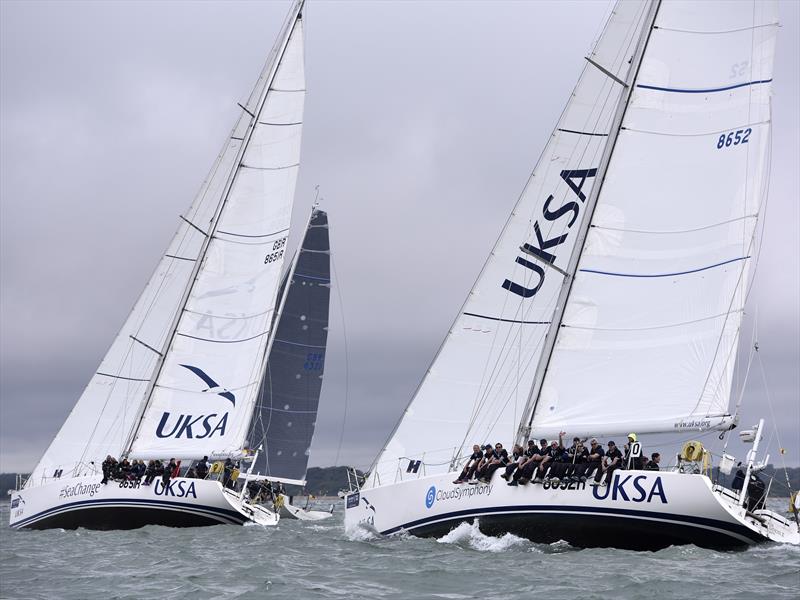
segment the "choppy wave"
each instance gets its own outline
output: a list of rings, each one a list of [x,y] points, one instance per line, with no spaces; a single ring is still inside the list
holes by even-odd
[[[609,598],[682,599],[687,597],[796,599],[800,576],[800,547],[771,544],[733,552],[711,551],[692,546],[671,547],[657,552],[637,552],[609,549],[578,550],[565,543],[535,544],[510,534],[494,537],[481,533],[478,523],[465,523],[438,539],[417,538],[407,533],[386,537],[364,528],[345,536],[340,505],[331,520],[309,523],[284,519],[275,527],[214,526],[205,528],[177,529],[152,526],[133,531],[101,532],[83,530],[13,531],[8,528],[8,506],[0,511],[0,598],[83,600],[89,598],[188,600],[227,598],[266,598],[371,600],[452,599],[506,600],[511,597],[544,597],[548,600]]]
[[[529,549],[531,545],[529,541],[506,532],[502,537],[492,537],[485,534],[480,531],[477,521],[471,523],[463,523],[436,541],[443,544],[452,544],[480,551],[493,552],[502,552],[520,549]]]

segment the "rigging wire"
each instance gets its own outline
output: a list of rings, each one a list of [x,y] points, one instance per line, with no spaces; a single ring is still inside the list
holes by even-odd
[[[784,456],[784,449],[781,442],[777,424],[778,422],[775,416],[774,407],[772,401],[772,397],[770,393],[763,362],[759,353],[758,358],[759,368],[766,398],[772,420],[773,428],[772,433],[778,445],[781,464],[785,476],[787,488],[791,494],[793,492],[786,463]],[[768,442],[767,449],[771,445]]]
[[[337,292],[338,302],[342,327],[342,331],[344,346],[345,370],[345,395],[344,408],[338,444],[334,462],[334,466],[338,465],[345,432],[348,414],[349,396],[349,354],[344,312],[341,289],[333,255],[331,252],[330,257],[332,270],[336,283],[335,287]]]

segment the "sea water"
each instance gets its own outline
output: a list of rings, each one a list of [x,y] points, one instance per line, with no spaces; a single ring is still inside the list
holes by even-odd
[[[800,598],[800,547],[774,544],[761,545],[738,551],[713,551],[691,546],[672,547],[656,552],[638,552],[609,549],[576,549],[565,543],[535,544],[509,534],[494,538],[482,534],[476,524],[464,523],[440,539],[423,539],[408,535],[380,538],[364,532],[355,536],[344,535],[342,505],[337,505],[333,519],[314,523],[284,519],[275,527],[221,525],[212,527],[180,529],[153,526],[131,531],[102,532],[83,530],[16,531],[8,528],[8,505],[0,509],[0,598],[88,599],[132,599],[279,598],[289,600],[325,598],[362,599],[497,599],[526,598],[583,600],[601,598],[681,599],[766,598]],[[773,508],[784,511],[788,501],[775,501]]]

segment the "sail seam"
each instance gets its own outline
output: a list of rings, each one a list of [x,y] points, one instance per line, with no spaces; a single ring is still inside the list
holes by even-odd
[[[97,375],[118,379],[130,381],[143,382],[150,382],[149,378],[145,379],[139,378],[133,378],[116,375],[111,374],[98,371],[96,374]]]
[[[184,392],[192,394],[200,394],[209,395],[209,390],[188,389],[180,387],[167,385],[160,383],[154,387],[158,388]],[[224,388],[230,392],[239,392],[252,387],[258,383],[258,381],[253,381],[237,387]],[[210,395],[216,395],[218,395],[211,391]]]
[[[217,340],[205,338],[194,336],[179,332],[176,332],[176,335],[201,341],[216,343],[240,343],[252,340],[263,336],[269,333],[269,330],[264,332],[248,338],[236,340]]]
[[[305,88],[301,89],[282,89],[270,87],[268,91],[285,92],[305,92],[306,90]]]
[[[275,337],[274,342],[278,342],[291,345],[296,346],[311,348],[326,348],[326,345],[317,345],[305,344],[283,340],[276,338]]]
[[[325,278],[312,276],[304,274],[299,273],[295,273],[294,276],[297,276],[305,278],[310,279],[321,281],[328,283],[331,281],[329,278]]]
[[[621,79],[616,75],[595,61],[588,57],[584,57],[588,62],[594,66],[604,74],[619,84],[626,88],[628,87],[628,84]]]
[[[231,239],[227,239],[214,234],[213,239],[222,242],[235,244],[246,245],[267,245],[272,244],[275,242],[270,239],[263,241],[250,242],[244,241],[238,241]],[[226,235],[231,235],[230,233]]]
[[[240,163],[239,167],[243,168],[264,171],[273,171],[284,170],[293,168],[298,167],[300,163],[296,163],[288,165],[275,167],[262,167],[252,166],[242,163]]]
[[[193,223],[185,217],[182,215],[180,215],[180,218],[203,235],[208,238],[208,233]]]
[[[726,128],[721,130],[696,133],[674,133],[648,130],[638,129],[627,127],[622,127],[623,130],[639,133],[665,136],[676,137],[700,137],[714,135],[751,127],[770,124],[772,120],[768,120],[731,127]]]
[[[490,320],[503,322],[523,324],[536,324],[534,325],[550,324],[550,321],[529,321],[509,319],[484,315],[469,312],[465,312],[462,314],[469,316]]]
[[[270,309],[256,314],[240,316],[222,315],[197,311],[192,310],[187,308],[183,310],[189,313],[207,317],[225,319],[238,319],[243,320],[250,319],[268,314],[274,311],[274,309]]]
[[[302,121],[298,122],[281,123],[277,123],[260,121],[258,123],[259,125],[274,126],[295,126],[300,125],[303,123]]]
[[[730,90],[745,87],[769,83],[773,81],[771,77],[770,79],[758,80],[716,88],[693,89],[685,88],[672,88],[643,84],[637,84],[636,88],[677,93],[712,93]]]
[[[163,354],[159,351],[136,337],[132,335],[128,335],[133,341],[137,342],[150,350],[163,357]]]
[[[740,257],[696,269],[679,272],[659,274],[634,274],[610,272],[591,269],[580,269],[581,272],[621,277],[638,278],[655,278],[675,276],[690,274],[707,270],[735,262],[742,261],[752,257],[748,255],[749,256]]]
[[[693,320],[670,324],[645,327],[631,328],[608,328],[581,326],[576,325],[562,324],[562,326],[566,328],[593,331],[625,331],[629,332],[636,331],[647,331],[652,330],[665,329],[693,324],[725,317],[732,313],[743,312],[743,310],[735,310]]]
[[[196,261],[196,258],[192,258],[179,256],[175,255],[168,254],[164,255],[169,258],[186,261],[190,261],[192,262]]]
[[[289,228],[284,228],[284,229],[274,232],[268,234],[254,235],[242,234],[224,231],[219,230],[215,233],[218,235],[221,234],[233,236],[237,237],[252,238],[258,238],[271,237],[285,232],[289,230]]]
[[[780,22],[772,22],[774,23],[769,23],[734,29],[711,31],[689,30],[656,26],[653,28],[663,31],[694,34],[715,35],[733,33],[746,31],[750,31],[761,28],[774,27],[779,26]]]
[[[608,137],[609,133],[601,133],[587,132],[569,129],[557,128],[557,131],[576,134],[581,135],[591,136],[604,137]]]
[[[611,227],[599,225],[591,225],[592,228],[611,231],[615,231],[629,233],[652,234],[656,235],[669,234],[678,234],[691,233],[715,228],[724,225],[734,223],[739,221],[753,218],[757,219],[759,215],[756,212],[755,214],[747,215],[696,228],[684,230],[674,230],[668,231],[644,230],[620,228]]]

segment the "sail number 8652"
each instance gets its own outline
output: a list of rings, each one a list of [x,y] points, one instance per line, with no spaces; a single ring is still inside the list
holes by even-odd
[[[730,146],[748,143],[749,137],[752,132],[751,127],[743,130],[739,130],[721,134],[717,142],[716,148],[719,149]]]

